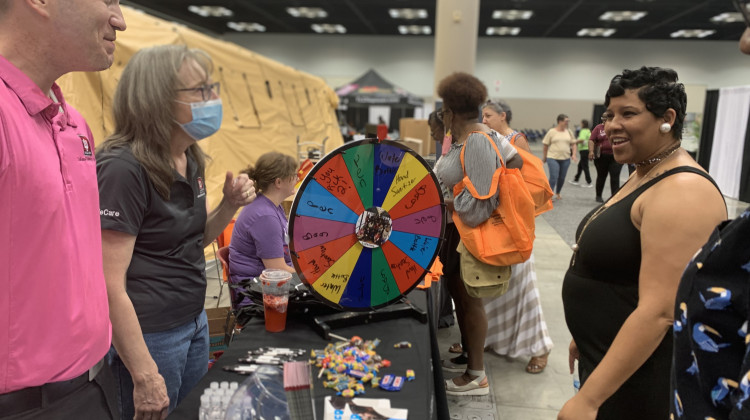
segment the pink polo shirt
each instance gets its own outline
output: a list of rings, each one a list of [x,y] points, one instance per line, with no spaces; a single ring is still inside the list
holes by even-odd
[[[110,347],[111,336],[106,289],[102,268],[102,253],[98,193],[92,135],[82,116],[64,101],[59,87],[55,84],[52,91],[61,103],[56,105],[20,70],[0,55],[0,394],[24,388],[73,378],[85,372],[104,356]]]

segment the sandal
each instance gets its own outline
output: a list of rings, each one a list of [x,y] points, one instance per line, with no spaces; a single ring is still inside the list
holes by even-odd
[[[549,353],[542,356],[535,356],[531,358],[526,367],[526,372],[532,374],[537,374],[543,372],[547,365],[548,357]]]
[[[468,358],[462,354],[462,355],[446,360],[441,360],[441,365],[443,369],[449,372],[462,373],[466,370],[466,366],[468,362]]]
[[[456,385],[453,379],[446,380],[446,395],[461,396],[466,395],[471,396],[475,395],[480,396],[489,394],[489,385],[488,380],[483,386],[482,383],[486,378],[485,370],[478,371],[467,369],[465,374],[472,376],[476,376],[477,377],[464,385]]]
[[[451,353],[460,354],[464,351],[460,342],[455,342],[457,343],[454,343],[450,346],[448,351]]]

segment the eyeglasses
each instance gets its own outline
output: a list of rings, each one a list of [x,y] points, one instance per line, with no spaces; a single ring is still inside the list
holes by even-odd
[[[188,88],[178,89],[175,91],[188,91],[195,92],[200,91],[201,95],[203,101],[207,101],[211,99],[214,91],[218,97],[220,94],[220,82],[215,82],[215,83],[198,86],[193,88]]]
[[[733,4],[737,10],[743,17],[747,26],[750,27],[750,11],[748,8],[748,0],[732,0]]]

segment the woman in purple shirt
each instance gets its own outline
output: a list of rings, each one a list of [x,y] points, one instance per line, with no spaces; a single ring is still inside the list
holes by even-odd
[[[281,203],[288,197],[294,194],[294,190],[297,179],[298,162],[294,157],[277,152],[270,152],[262,155],[257,161],[255,166],[251,165],[242,172],[255,182],[258,193],[257,200],[244,207],[236,221],[230,245],[229,268],[231,275],[231,282],[235,284],[260,275],[265,268],[279,268],[294,273],[288,247],[288,221]]]

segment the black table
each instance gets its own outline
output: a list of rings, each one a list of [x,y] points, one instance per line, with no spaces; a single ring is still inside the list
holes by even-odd
[[[360,396],[366,398],[390,398],[392,407],[409,409],[409,419],[448,419],[442,372],[439,368],[439,356],[434,331],[433,300],[428,288],[427,292],[415,289],[407,296],[412,304],[428,311],[430,322],[422,323],[413,317],[406,317],[339,328],[331,332],[344,337],[359,336],[364,340],[381,339],[381,344],[375,349],[382,357],[392,362],[392,367],[381,369],[380,376],[390,373],[404,377],[406,369],[414,369],[416,379],[405,383],[400,392],[389,392],[366,385],[366,393]],[[225,371],[222,367],[237,364],[237,358],[246,356],[248,350],[260,347],[278,347],[301,348],[309,350],[324,348],[328,342],[311,328],[311,317],[288,317],[285,331],[278,333],[269,333],[265,331],[263,319],[259,317],[250,320],[242,332],[236,335],[229,347],[193,390],[170,415],[168,419],[198,419],[200,396],[212,381],[236,381],[241,383],[247,376]],[[318,420],[323,418],[323,398],[328,395],[335,395],[335,391],[323,387],[322,380],[314,378],[314,395]],[[399,341],[409,341],[413,346],[408,349],[396,349],[392,346]]]

